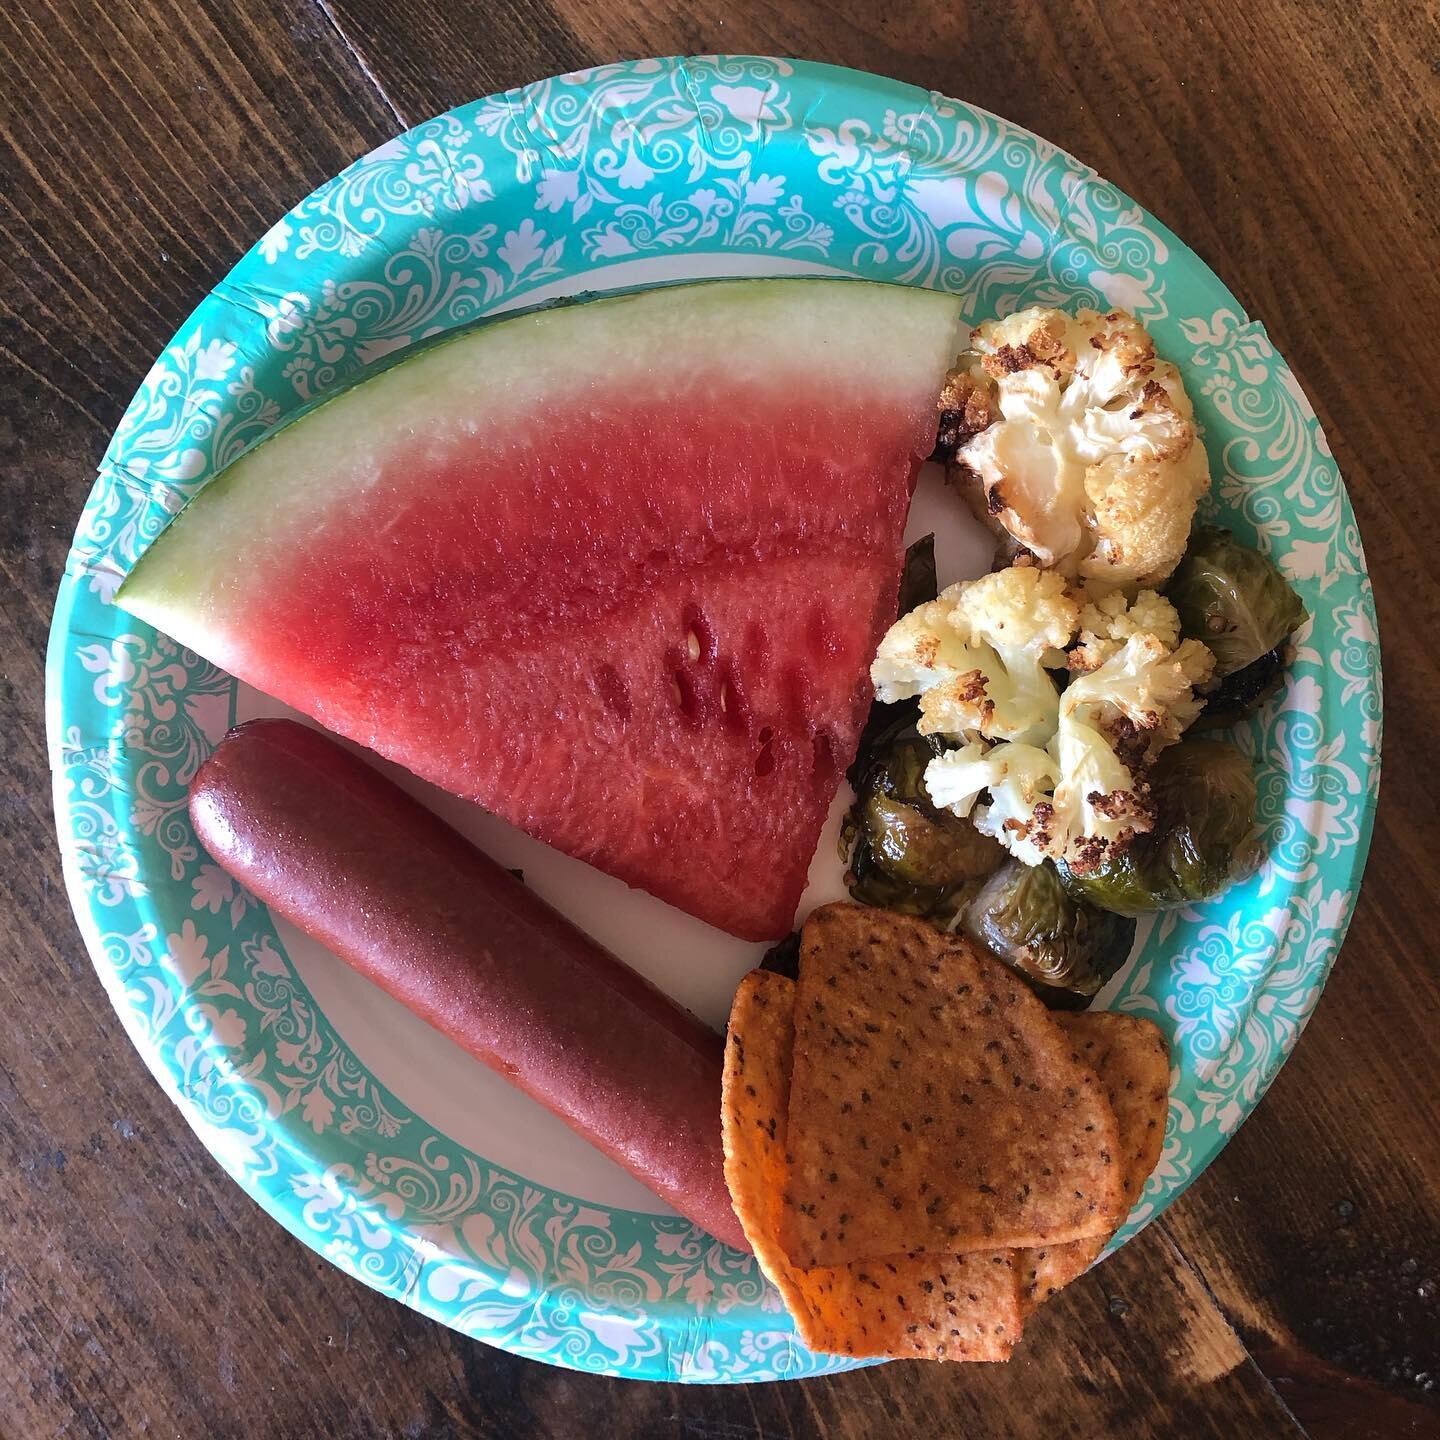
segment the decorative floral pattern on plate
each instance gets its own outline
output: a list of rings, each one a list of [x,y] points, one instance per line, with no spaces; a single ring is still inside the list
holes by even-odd
[[[1337,469],[1304,393],[1265,335],[1199,259],[1135,204],[1054,146],[969,105],[871,76],[765,57],[702,57],[612,64],[490,97],[427,122],[363,157],[277,222],[201,305],[156,362],[119,425],[80,520],[57,606],[47,674],[59,838],[76,910],[97,970],[139,1051],[225,1168],[286,1227],[348,1272],[445,1323],[514,1352],[585,1370],[659,1380],[764,1380],[844,1369],[853,1363],[807,1352],[753,1262],[678,1220],[589,1205],[489,1163],[433,1129],[385,1091],[329,1024],[293,970],[267,913],[206,858],[188,826],[184,787],[235,714],[231,678],[111,606],[118,580],[190,494],[278,421],[390,353],[552,285],[647,257],[763,257],[963,293],[972,319],[1032,303],[1122,305],[1137,311],[1188,376],[1217,476],[1210,513],[1262,545],[1298,585],[1311,612],[1286,689],[1241,737],[1257,761],[1269,859],[1259,876],[1218,903],[1162,917],[1106,999],[1112,1007],[1151,1016],[1173,1037],[1175,1069],[1166,1151],[1120,1243],[1175,1199],[1258,1102],[1312,1012],[1347,924],[1368,844],[1378,783],[1381,712],[1378,638],[1359,534]]]

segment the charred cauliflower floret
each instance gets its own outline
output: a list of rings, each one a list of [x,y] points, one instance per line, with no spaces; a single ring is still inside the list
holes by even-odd
[[[1133,633],[1096,669],[1074,676],[1065,691],[1061,708],[1062,727],[1067,716],[1078,717],[1104,731],[1136,762],[1150,761],[1166,746],[1176,742],[1198,715],[1204,701],[1194,693],[1210,679],[1215,663],[1213,654],[1197,640],[1183,640],[1173,647],[1153,633],[1141,631]]]
[[[978,830],[999,840],[1014,856],[1031,867],[1043,863],[1053,840],[1046,822],[1054,815],[1053,792],[1061,773],[1047,750],[1017,742],[987,746],[982,742],[973,742],[929,761],[923,781],[934,805],[960,815],[971,815]],[[987,796],[989,802],[976,808],[981,795]]]
[[[1157,754],[1178,740],[1204,703],[1195,693],[1211,676],[1215,658],[1200,642],[1179,639],[1172,606],[1151,592],[1127,606],[1123,599],[1092,601],[1081,610],[1082,646],[1092,649],[1090,668],[1074,663],[1076,652],[1071,652],[1072,679],[1047,714],[1048,736],[1037,726],[1006,740],[984,727],[967,731],[964,744],[928,764],[924,781],[933,803],[960,816],[970,815],[981,832],[994,837],[1021,861],[1032,866],[1047,858],[1064,861],[1076,874],[1087,873],[1123,851],[1155,823],[1147,776]],[[1022,575],[1027,571],[1012,569],[1001,574]]]
[[[1081,608],[1058,574],[1027,568],[1011,568],[958,584],[901,618],[883,638],[870,673],[878,698],[884,702],[920,697],[920,733],[1002,740],[1043,740],[1054,730],[1060,694],[1047,669],[1065,668],[1064,649],[1074,638]]]
[[[1191,405],[1176,367],[1157,357],[1149,332],[1127,313],[1081,310],[1073,317],[1057,310],[1035,307],[979,327],[972,335],[973,355],[951,377],[963,426],[951,473],[971,491],[972,505],[998,530],[1011,558],[1114,587],[1153,586],[1170,574],[1182,557],[1198,500],[1210,485],[1207,458],[1195,431]],[[998,417],[976,434],[968,426],[988,413]]]
[[[999,419],[999,413],[996,407],[994,386],[975,352],[967,352],[948,373],[937,404],[939,416],[935,458],[951,463],[959,449]]]

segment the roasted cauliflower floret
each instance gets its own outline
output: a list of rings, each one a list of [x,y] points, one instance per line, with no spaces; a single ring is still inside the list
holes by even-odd
[[[1087,673],[1104,663],[1133,635],[1149,633],[1171,651],[1180,644],[1180,622],[1178,613],[1168,599],[1151,590],[1141,591],[1132,601],[1121,591],[1102,592],[1090,586],[1080,593],[1079,643],[1069,652],[1068,665],[1072,672]]]
[[[1198,715],[1204,701],[1193,693],[1214,673],[1214,655],[1196,640],[1185,640],[1173,649],[1155,634],[1142,632],[1133,634],[1097,668],[1074,677],[1064,693],[1061,706],[1061,729],[1067,717],[1076,717],[1107,731],[1127,738],[1133,750],[1144,759],[1153,759],[1165,746],[1175,742]]]
[[[948,373],[937,404],[939,417],[935,458],[951,462],[958,450],[999,418],[995,403],[994,386],[974,352],[965,354]]]
[[[1086,606],[1091,625],[1106,632],[1090,641],[1110,651],[1091,671],[1075,674],[1059,698],[1048,737],[1029,730],[1020,742],[988,745],[973,734],[961,748],[942,755],[928,765],[924,781],[933,803],[960,815],[972,815],[977,828],[995,838],[1021,861],[1034,866],[1046,857],[1064,861],[1079,874],[1094,869],[1154,826],[1154,816],[1147,779],[1150,764],[1194,719],[1201,703],[1194,691],[1209,678],[1214,661],[1206,647],[1192,640],[1175,643],[1176,628],[1154,595],[1131,606],[1105,599]],[[1164,634],[1129,628],[1148,616]]]
[[[1053,730],[1058,712],[1058,690],[1047,669],[1065,666],[1064,648],[1074,639],[1081,609],[1058,574],[1016,567],[952,586],[939,597],[902,617],[883,638],[870,672],[878,699],[888,702],[919,696],[921,733],[998,740],[1045,740]]]
[[[920,605],[898,619],[883,636],[870,672],[877,699],[886,704],[923,695],[974,667],[967,637],[948,623],[953,604],[949,590],[943,597]]]
[[[994,392],[983,403],[1001,417],[961,445],[951,472],[979,489],[979,509],[1008,542],[1010,554],[1073,577],[1130,587],[1157,584],[1176,567],[1184,549],[1198,500],[1210,485],[1207,459],[1195,431],[1192,407],[1176,367],[1158,358],[1148,332],[1128,313],[1081,310],[1073,318],[1057,310],[1035,307],[978,327],[971,342]],[[967,397],[967,408],[981,414],[981,401]],[[973,366],[964,373],[978,386]]]
[[[1080,606],[1059,575],[1022,567],[1001,570],[952,587],[944,593],[955,598],[952,622],[962,628],[968,626],[972,634],[1002,652],[1022,652],[1057,667],[1065,664],[1061,653],[1073,639],[1079,619]]]
[[[1038,865],[1045,859],[1051,837],[1046,828],[1047,818],[1053,813],[1052,792],[1061,773],[1047,750],[1021,743],[1003,743],[987,747],[983,742],[973,742],[929,761],[925,774],[925,786],[934,804],[960,815],[972,814],[977,829],[995,838],[1025,864]],[[989,804],[974,808],[981,793],[988,793]]]

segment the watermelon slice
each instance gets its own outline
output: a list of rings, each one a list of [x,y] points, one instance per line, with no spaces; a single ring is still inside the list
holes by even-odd
[[[660,289],[506,317],[424,349],[305,414],[230,465],[159,537],[119,590],[118,604],[260,689],[563,850],[745,939],[770,939],[789,930],[828,805],[854,749],[870,696],[866,667],[894,612],[903,526],[915,472],[935,440],[937,394],[956,348],[960,301],[930,292],[850,281],[791,279],[708,283]]]

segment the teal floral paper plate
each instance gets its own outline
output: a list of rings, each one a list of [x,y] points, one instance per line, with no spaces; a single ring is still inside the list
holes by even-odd
[[[1100,1003],[1155,1019],[1173,1038],[1175,1062],[1165,1153],[1117,1245],[1174,1201],[1260,1100],[1312,1012],[1346,928],[1367,851],[1379,777],[1380,665],[1371,593],[1356,523],[1329,448],[1300,386],[1265,334],[1196,255],[1120,192],[1047,142],[964,103],[867,75],[765,57],[630,61],[557,78],[465,105],[379,147],[280,218],[197,309],[156,362],[117,429],[81,518],[57,602],[47,670],[49,735],[59,838],[74,908],[99,975],[139,1052],[219,1162],[278,1221],[350,1274],[464,1333],[519,1354],[585,1370],[653,1380],[752,1381],[836,1371],[853,1364],[807,1352],[753,1262],[628,1192],[606,1172],[551,1166],[528,1119],[436,1096],[424,1046],[372,1034],[405,1022],[351,989],[207,860],[185,816],[185,785],[229,723],[263,704],[219,670],[112,607],[116,585],[164,524],[213,474],[288,414],[397,349],[495,310],[573,292],[709,274],[840,273],[958,292],[974,320],[1031,303],[1128,307],[1182,369],[1203,423],[1215,481],[1208,512],[1269,552],[1301,590],[1311,615],[1284,690],[1238,738],[1256,763],[1269,858],[1257,878],[1218,902],[1163,917]],[[549,883],[582,925],[615,910],[607,880],[558,869]],[[732,941],[702,1008],[712,1011],[754,952]]]

